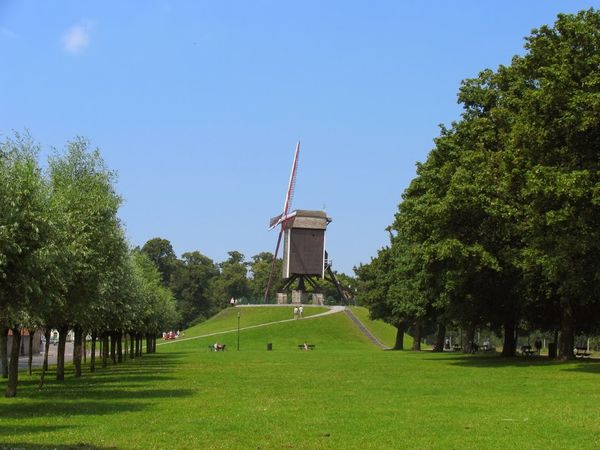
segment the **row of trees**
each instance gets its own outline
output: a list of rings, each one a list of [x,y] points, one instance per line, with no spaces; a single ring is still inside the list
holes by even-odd
[[[477,78],[463,80],[458,97],[464,109],[460,119],[448,128],[443,127],[426,161],[417,167],[417,175],[405,192],[390,230],[390,243],[368,264],[355,268],[359,279],[359,300],[369,306],[372,316],[385,319],[400,329],[397,347],[402,347],[401,333],[411,326],[418,341],[424,327],[437,331],[436,349],[441,350],[446,326],[458,326],[465,330],[467,342],[472,342],[475,330],[484,326],[504,336],[503,356],[515,355],[518,330],[560,331],[559,354],[563,359],[572,359],[575,333],[598,333],[600,321],[600,114],[600,13],[592,9],[573,15],[559,15],[554,25],[537,28],[526,40],[524,55],[513,57],[511,65],[481,72]]]
[[[107,350],[109,336],[115,348],[120,349],[123,333],[131,336],[132,347],[135,340],[138,355],[143,335],[154,336],[167,325],[179,321],[171,292],[162,286],[159,273],[145,254],[129,250],[117,213],[121,200],[114,189],[115,176],[104,164],[98,150],[92,150],[86,140],[78,138],[68,144],[64,152],[57,152],[49,158],[46,170],[42,170],[39,163],[39,148],[28,135],[17,135],[0,143],[0,358],[3,378],[8,378],[6,397],[16,396],[21,330],[27,329],[31,336],[36,329],[45,329],[47,346],[51,329],[59,329],[57,380],[64,379],[64,354],[67,331],[74,330],[74,363],[76,376],[81,376],[82,349],[85,335],[91,334],[93,350],[97,338],[102,338]],[[7,336],[12,330],[12,344],[9,363],[7,352]],[[91,352],[91,370],[95,370],[95,351]]]
[[[198,251],[182,253],[181,258],[177,257],[170,242],[163,238],[153,238],[145,243],[140,250],[158,267],[163,285],[171,290],[176,301],[181,320],[178,328],[185,328],[208,318],[226,306],[231,298],[244,302],[255,303],[263,303],[272,262],[273,254],[269,252],[262,252],[246,260],[244,255],[238,251],[229,251],[227,260],[217,263]],[[276,300],[276,296],[283,286],[281,259],[277,259],[274,279],[267,301],[273,304]],[[333,285],[323,281],[319,286],[327,300],[338,302],[338,295]],[[337,274],[344,286],[353,286],[354,280],[343,274]]]

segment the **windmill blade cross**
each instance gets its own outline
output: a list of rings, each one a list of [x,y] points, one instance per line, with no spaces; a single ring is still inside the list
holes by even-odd
[[[279,215],[271,218],[269,226],[270,230],[281,224],[281,226],[272,262],[264,298],[265,304],[268,299],[269,292],[272,284],[274,271],[282,236],[284,231],[285,223],[292,219],[295,215],[295,213],[288,214],[292,203],[296,179],[300,146],[300,141],[298,141],[296,145],[293,162],[287,189],[284,203],[283,212]]]

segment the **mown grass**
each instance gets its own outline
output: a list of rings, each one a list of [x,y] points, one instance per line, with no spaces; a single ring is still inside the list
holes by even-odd
[[[238,321],[238,312],[240,316],[240,327],[244,328],[250,326],[290,319],[294,319],[293,311],[294,307],[290,306],[284,306],[264,307],[260,306],[254,307],[246,307],[228,308],[211,318],[185,331],[185,337],[193,337],[211,333],[237,329]],[[307,317],[327,311],[327,308],[315,306],[304,306],[303,316]]]
[[[597,448],[600,444],[598,393],[600,366],[596,361],[556,363],[543,358],[519,358],[508,360],[487,356],[380,351],[367,341],[343,313],[319,318],[300,320],[240,332],[240,352],[234,350],[237,333],[225,334],[231,351],[216,353],[206,351],[211,338],[190,339],[160,346],[157,353],[77,379],[69,377],[62,385],[51,381],[41,392],[26,375],[17,398],[0,400],[0,448],[69,448],[81,444],[80,448],[183,449],[274,449],[493,448]],[[306,340],[317,345],[314,351],[300,351],[296,346]],[[274,351],[265,351],[267,342],[273,343]]]

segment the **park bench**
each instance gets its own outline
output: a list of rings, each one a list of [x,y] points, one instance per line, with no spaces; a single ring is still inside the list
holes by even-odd
[[[461,346],[458,344],[454,344],[452,348],[454,352],[458,352],[462,351],[462,346]]]
[[[315,348],[315,344],[307,344],[306,347],[310,350],[314,350]],[[299,344],[298,347],[299,349],[303,350],[305,348],[304,344]]]
[[[529,356],[533,355],[537,353],[538,352],[529,345],[524,345],[522,346],[521,347],[521,354],[525,356]]]
[[[219,347],[215,349],[214,344],[209,344],[208,347],[208,351],[217,351],[215,352],[221,351],[225,351],[226,349],[226,344],[223,344]]]
[[[586,347],[576,347],[575,350],[575,356],[583,358],[592,356],[591,355],[591,354]]]

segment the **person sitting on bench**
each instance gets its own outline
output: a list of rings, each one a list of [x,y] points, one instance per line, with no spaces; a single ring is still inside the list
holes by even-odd
[[[220,344],[217,342],[216,342],[213,347],[215,352],[222,351],[226,350],[225,349],[225,344]]]

